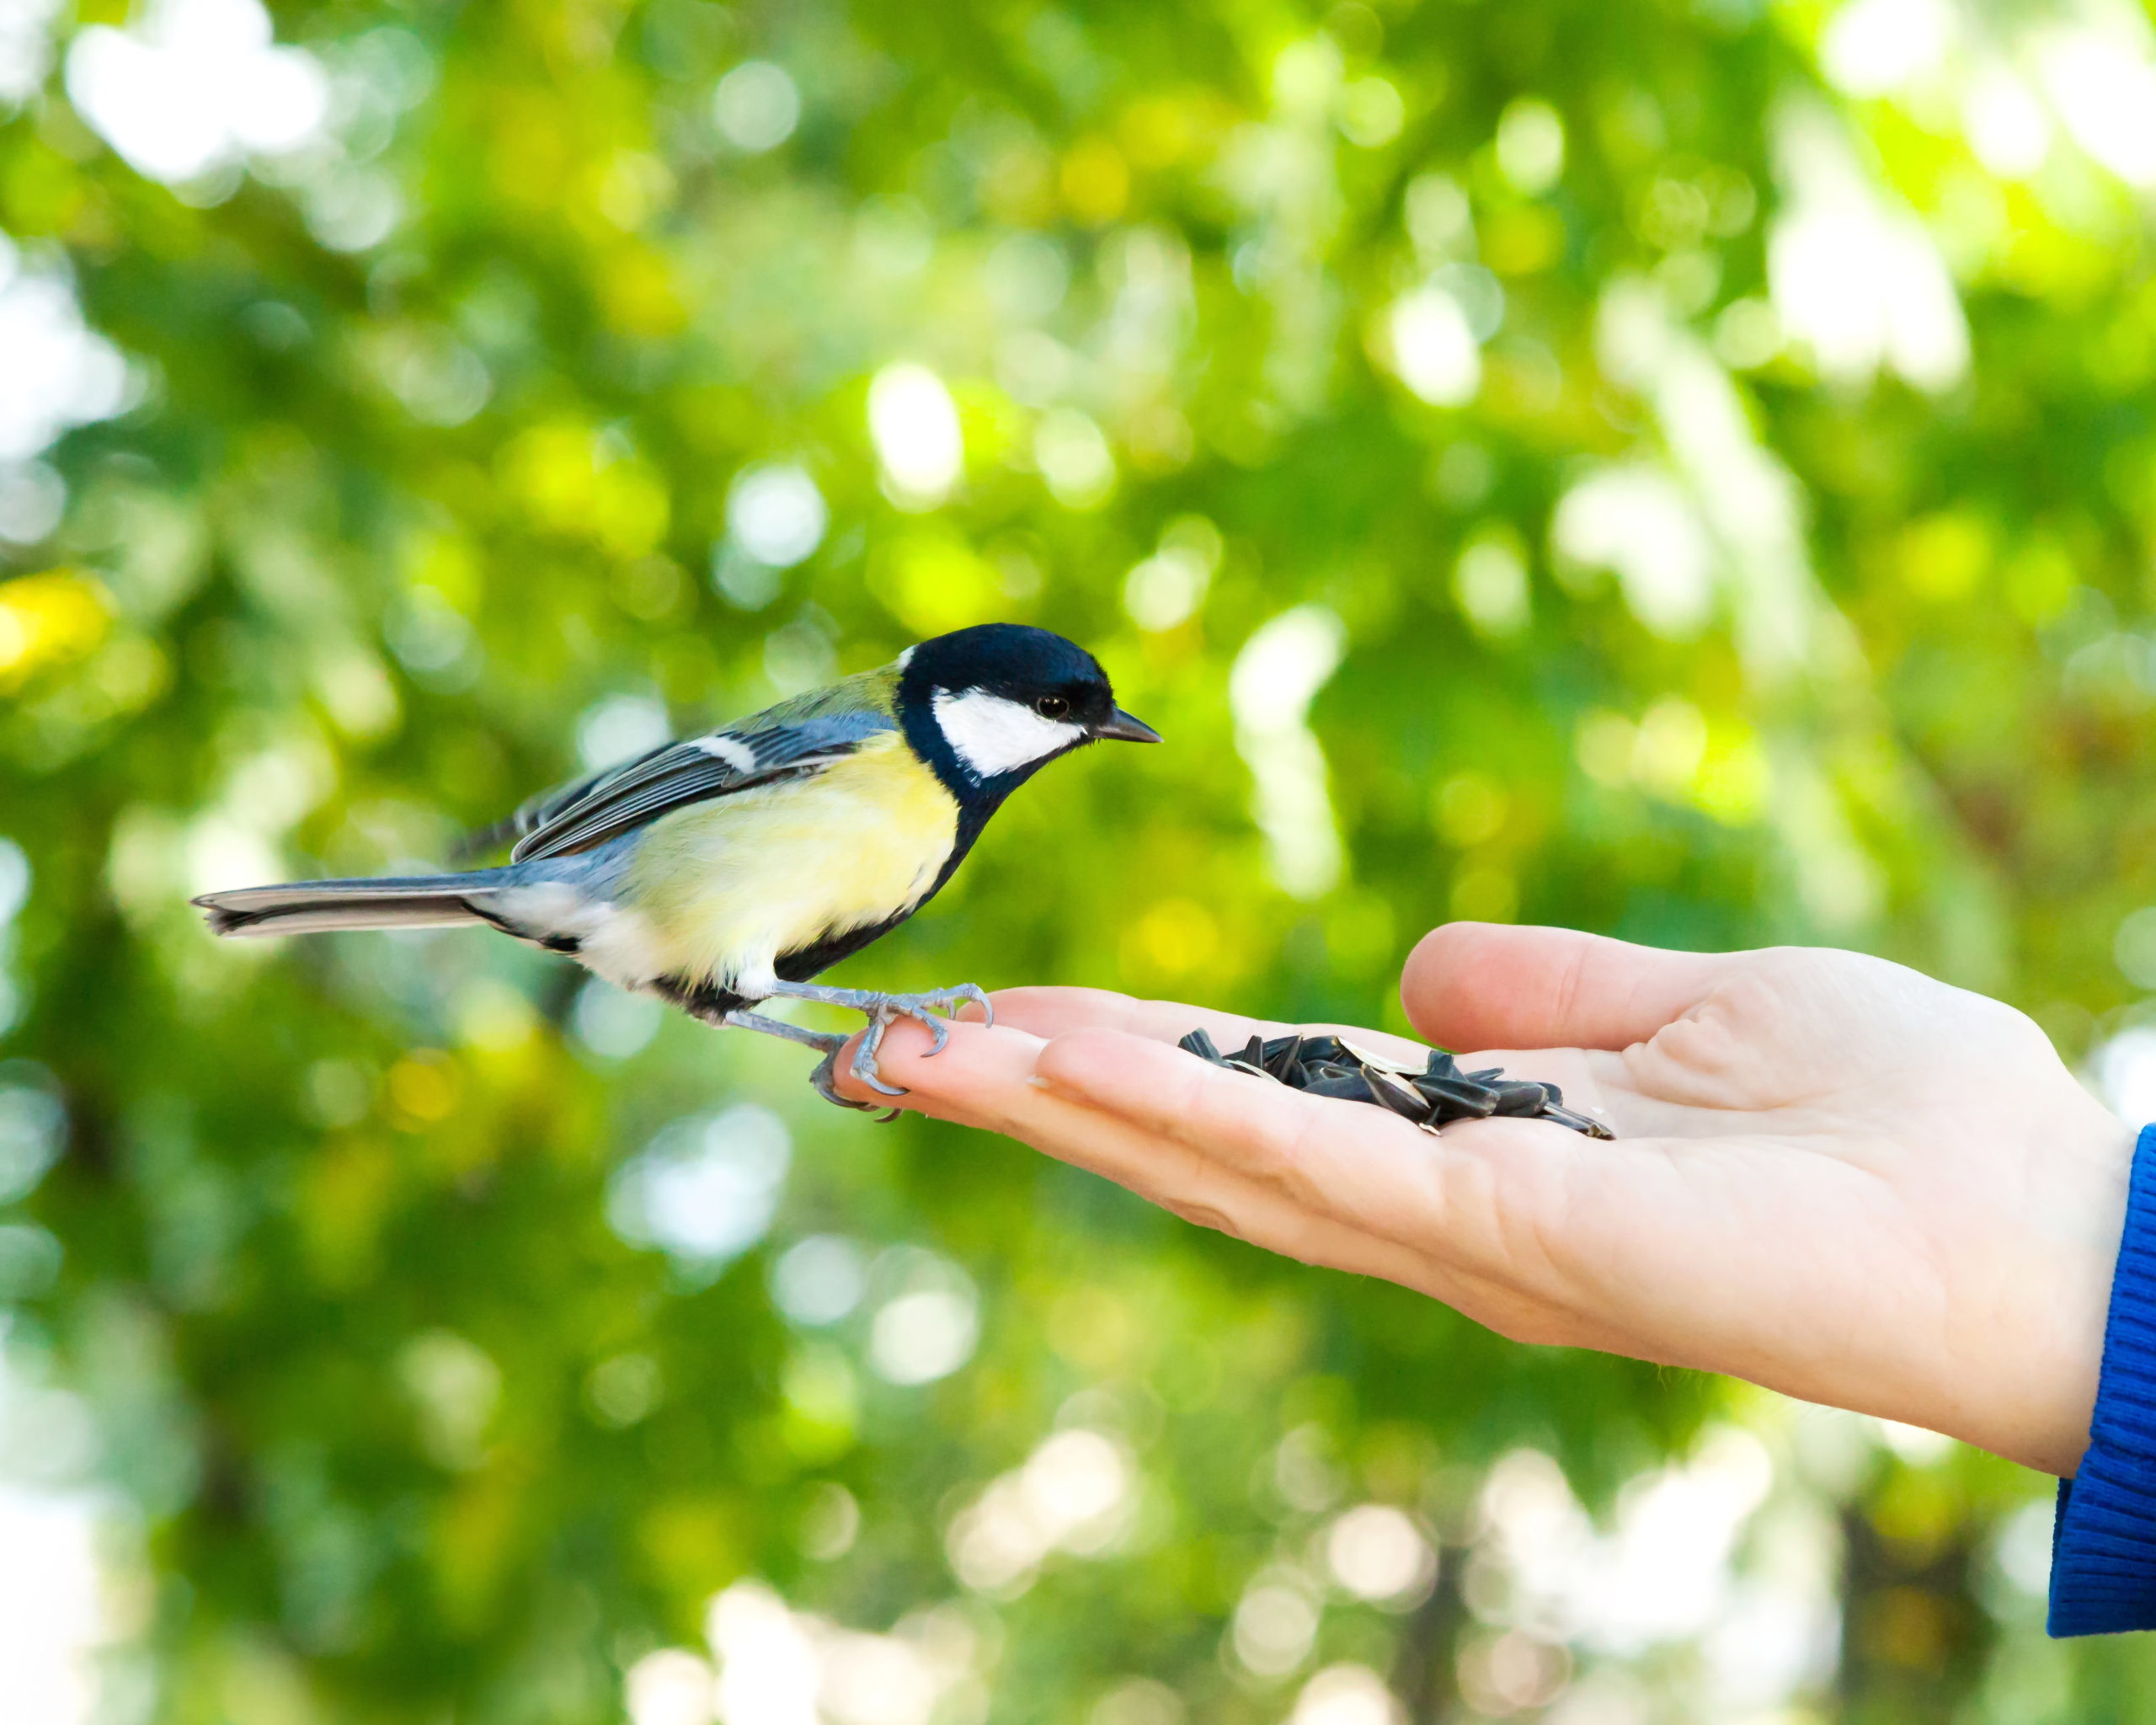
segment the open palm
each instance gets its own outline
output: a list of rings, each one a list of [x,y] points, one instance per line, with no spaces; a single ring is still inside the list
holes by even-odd
[[[2132,1140],[2125,1126],[2079,1087],[2033,1023],[2009,1008],[1886,962],[1840,952],[1795,948],[1725,955],[1676,954],[1564,931],[1460,924],[1428,936],[1408,961],[1402,999],[1417,1028],[1476,1065],[1560,1083],[1569,1104],[1598,1112],[1620,1135],[1604,1143],[1534,1120],[1463,1121],[1435,1138],[1377,1108],[1304,1095],[1192,1059],[1172,1044],[1201,1023],[1225,1046],[1285,1028],[1198,1008],[1077,989],[1022,989],[995,996],[996,1027],[959,1026],[943,1055],[925,1060],[926,1035],[892,1039],[883,1071],[913,1091],[905,1105],[1007,1134],[1112,1178],[1187,1218],[1305,1261],[1387,1278],[1431,1295],[1504,1334],[1728,1373],[1802,1397],[1929,1426],[2054,1473],[2071,1474],[2085,1447]]]

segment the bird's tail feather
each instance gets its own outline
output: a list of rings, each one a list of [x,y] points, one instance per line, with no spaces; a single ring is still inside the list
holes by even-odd
[[[419,877],[305,882],[210,893],[191,901],[205,911],[212,932],[222,936],[264,937],[334,931],[451,926],[491,922],[482,906],[502,886],[500,869]]]

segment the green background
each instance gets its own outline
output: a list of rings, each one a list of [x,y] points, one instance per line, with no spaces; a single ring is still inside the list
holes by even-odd
[[[125,393],[17,475],[65,515],[0,556],[0,954],[5,1466],[35,1490],[93,1494],[113,1599],[104,1712],[187,1722],[614,1721],[637,1670],[643,1725],[708,1717],[707,1602],[725,1595],[764,1648],[803,1647],[836,1725],[1382,1721],[1373,1672],[1413,1720],[2101,1721],[2156,1703],[2146,1647],[2043,1642],[2044,1482],[1984,1456],[1687,1374],[1503,1342],[1406,1292],[1264,1258],[1012,1146],[914,1119],[883,1129],[814,1101],[799,1051],[639,1014],[565,966],[480,934],[214,944],[184,900],[208,887],[396,868],[650,731],[735,714],[966,622],[1038,621],[1091,646],[1166,748],[1089,752],[1027,788],[935,907],[835,978],[890,986],[1060,980],[1401,1028],[1394,980],[1414,936],[1452,915],[1563,923],[1679,947],[1818,940],[1878,951],[2025,1007],[2079,1062],[2134,1028],[2156,975],[2150,707],[2156,699],[2156,301],[2144,210],[2148,32],[2138,12],[1698,0],[843,7],[604,0],[280,4],[275,29],[327,73],[329,115],[299,148],[239,150],[169,186],[131,167],[68,94],[79,32],[128,20],[89,1],[23,26],[52,64],[0,111],[0,230],[128,360]],[[964,443],[947,497],[906,491],[870,435],[870,381],[899,363],[942,380]],[[806,473],[829,515],[812,553],[773,570],[728,501],[765,464]],[[1389,1504],[1438,1556],[1397,1597],[1359,1598],[1338,1516]],[[716,1190],[731,1236],[670,1252],[636,1218],[669,1171]],[[1107,1480],[1094,1522],[1043,1533],[1059,1456]],[[728,1725],[808,1725],[736,1672]],[[2090,42],[2128,85],[2061,97]]]

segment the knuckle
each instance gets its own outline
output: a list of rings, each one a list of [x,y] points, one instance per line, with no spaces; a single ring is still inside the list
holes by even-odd
[[[1188,1199],[1166,1199],[1161,1200],[1162,1207],[1185,1221],[1239,1239],[1247,1237],[1225,1212],[1211,1204]]]

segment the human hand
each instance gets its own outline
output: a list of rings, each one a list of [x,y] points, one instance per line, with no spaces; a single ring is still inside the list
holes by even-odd
[[[1454,924],[1426,937],[1406,964],[1402,999],[1417,1030],[1479,1066],[1561,1084],[1568,1105],[1599,1111],[1620,1135],[1613,1144],[1529,1119],[1458,1123],[1434,1138],[1379,1108],[1306,1096],[1195,1060],[1172,1044],[1200,1024],[1224,1047],[1288,1027],[1087,990],[1023,989],[995,995],[996,1027],[961,1023],[934,1060],[919,1029],[892,1032],[881,1070],[912,1092],[899,1105],[1004,1133],[1114,1180],[1184,1217],[1302,1260],[1401,1282],[1516,1340],[1584,1347],[1738,1376],[1790,1395],[1931,1428],[2049,1472],[2071,1476],[2087,1445],[2133,1134],[2078,1085],[2033,1022],[2007,1007],[1881,960],[1827,949],[1783,948],[1718,956],[1666,952],[1561,930]]]

